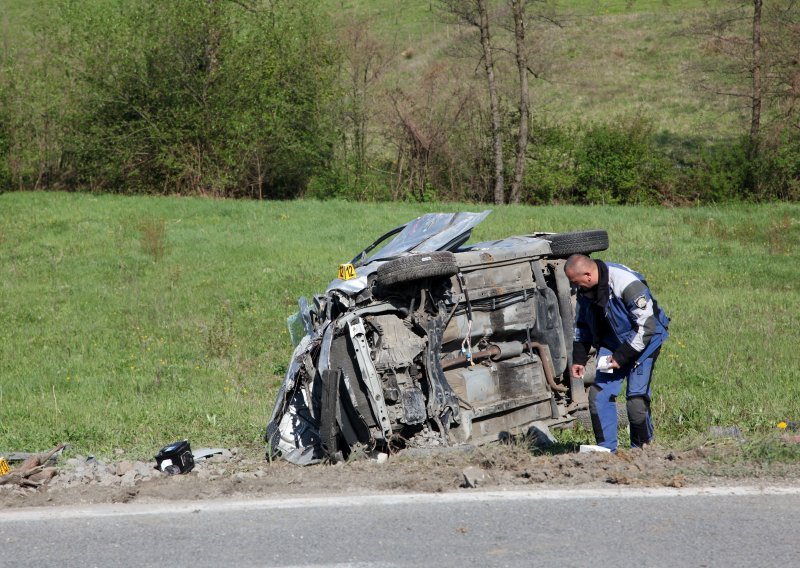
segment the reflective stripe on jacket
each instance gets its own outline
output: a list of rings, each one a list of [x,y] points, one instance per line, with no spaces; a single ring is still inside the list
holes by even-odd
[[[623,351],[635,351],[637,363],[652,355],[667,338],[669,319],[654,299],[643,276],[623,265],[614,263],[605,263],[608,269],[608,301],[604,312],[608,326],[598,326],[591,300],[579,294],[577,298],[575,341],[597,347],[602,346],[615,352],[622,346]]]

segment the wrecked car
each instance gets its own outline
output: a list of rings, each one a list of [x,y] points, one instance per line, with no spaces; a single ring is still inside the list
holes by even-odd
[[[588,407],[585,381],[570,376],[574,318],[574,295],[562,268],[567,256],[574,253],[588,254],[608,248],[608,234],[603,230],[552,234],[537,233],[466,245],[473,228],[489,215],[489,210],[478,213],[439,213],[423,215],[383,235],[339,269],[338,278],[311,301],[301,297],[299,312],[289,318],[290,332],[296,345],[266,430],[267,455],[302,465],[346,458],[352,454],[391,453],[402,448],[482,444],[537,429],[571,426]]]

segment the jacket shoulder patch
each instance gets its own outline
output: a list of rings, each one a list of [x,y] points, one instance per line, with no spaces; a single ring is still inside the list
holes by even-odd
[[[638,297],[635,301],[635,305],[640,309],[644,309],[647,305],[647,298],[643,295]]]

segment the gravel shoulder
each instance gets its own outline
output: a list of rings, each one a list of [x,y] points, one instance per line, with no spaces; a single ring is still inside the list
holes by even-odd
[[[282,461],[266,462],[261,453],[232,449],[198,462],[190,473],[170,476],[155,469],[155,462],[121,460],[109,463],[77,456],[57,464],[59,474],[35,489],[0,484],[0,508],[40,507],[133,502],[141,503],[234,498],[238,499],[312,495],[338,495],[374,493],[411,493],[577,487],[601,487],[610,485],[644,487],[673,487],[782,484],[800,481],[800,467],[796,464],[773,463],[769,465],[744,461],[736,443],[721,443],[688,450],[678,450],[655,446],[642,450],[620,450],[616,455],[567,451],[563,448],[532,452],[523,446],[507,445],[429,450],[408,450],[381,461],[362,458],[343,463],[299,467]]]

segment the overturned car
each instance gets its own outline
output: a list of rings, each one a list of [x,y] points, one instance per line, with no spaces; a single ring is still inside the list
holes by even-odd
[[[602,230],[554,234],[538,233],[467,245],[472,229],[491,212],[476,213],[426,214],[383,235],[348,263],[340,266],[338,277],[310,303],[301,297],[299,312],[289,319],[295,349],[266,431],[267,457],[280,456],[298,465],[345,458],[354,453],[393,452],[403,447],[486,443],[537,428],[569,425],[587,412],[586,384],[569,373],[574,320],[572,287],[563,272],[564,259],[572,253],[590,253],[607,249],[609,236]]]

